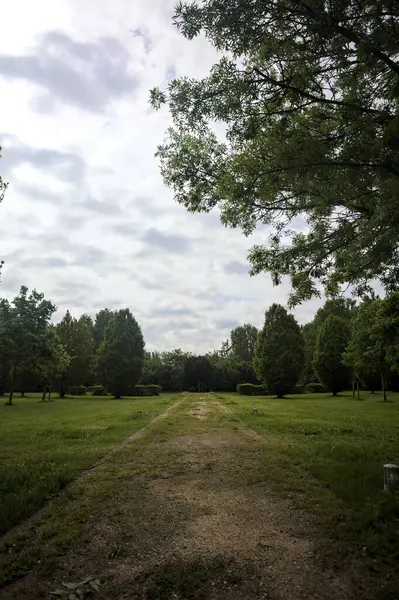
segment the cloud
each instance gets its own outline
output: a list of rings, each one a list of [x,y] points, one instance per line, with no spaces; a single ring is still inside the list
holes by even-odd
[[[2,174],[5,178],[11,176],[14,168],[22,165],[27,164],[39,170],[43,173],[50,172],[62,180],[68,182],[72,181],[77,182],[82,182],[85,176],[86,168],[85,162],[81,157],[74,153],[55,149],[33,147],[23,142],[16,136],[5,133],[0,133],[0,138],[3,150],[3,156],[1,164]]]
[[[129,53],[117,38],[103,36],[91,41],[80,42],[62,31],[48,31],[42,35],[37,45],[28,53],[16,55],[0,54],[0,75],[6,78],[26,80],[40,87],[46,95],[39,105],[40,112],[51,111],[53,99],[93,112],[103,112],[109,102],[122,96],[133,93],[137,84],[137,76],[129,69]]]
[[[165,233],[155,228],[149,228],[141,237],[142,241],[152,248],[156,248],[173,254],[181,254],[188,253],[190,249],[190,241],[188,237],[182,235],[170,233]]]
[[[165,317],[176,316],[188,316],[195,315],[195,312],[190,309],[182,307],[161,307],[154,309],[150,314],[155,317],[160,317],[167,316]]]
[[[223,266],[226,273],[231,274],[236,274],[240,275],[244,274],[248,275],[249,271],[249,265],[241,262],[237,260],[233,260]]]
[[[220,319],[215,322],[216,327],[220,329],[229,329],[229,330],[233,329],[239,325],[239,323],[237,320],[225,319]]]

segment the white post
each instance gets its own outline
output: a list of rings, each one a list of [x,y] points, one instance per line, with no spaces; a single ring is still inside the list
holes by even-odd
[[[383,466],[384,472],[384,491],[388,493],[392,493],[399,489],[399,465],[393,464],[386,464]]]

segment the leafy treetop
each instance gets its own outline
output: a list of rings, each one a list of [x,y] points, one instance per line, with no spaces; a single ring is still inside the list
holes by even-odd
[[[271,272],[276,285],[286,274],[292,281],[291,305],[320,294],[319,283],[330,293],[336,293],[343,284],[352,284],[359,295],[368,290],[370,279],[379,278],[389,290],[395,289],[399,279],[399,200],[397,192],[399,180],[399,64],[398,59],[399,3],[349,0],[267,0],[204,0],[179,3],[173,20],[185,38],[191,39],[203,32],[222,55],[206,78],[199,80],[187,76],[171,81],[167,90],[153,89],[149,100],[154,108],[168,104],[173,124],[158,152],[165,183],[173,189],[177,200],[191,212],[209,211],[218,206],[223,224],[242,228],[245,234],[251,234],[260,223],[272,226],[269,246],[255,246],[250,253],[253,274],[265,271]],[[304,229],[291,230],[294,219],[304,219]],[[224,136],[215,134],[215,122],[223,123]]]

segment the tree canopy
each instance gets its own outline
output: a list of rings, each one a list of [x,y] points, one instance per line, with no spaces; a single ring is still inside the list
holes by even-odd
[[[264,326],[258,336],[255,349],[255,368],[259,379],[264,382],[269,393],[282,397],[296,385],[302,372],[304,363],[304,343],[300,328],[293,315],[289,314],[283,306],[274,303],[266,313]]]
[[[104,338],[100,345],[98,358],[99,368],[104,384],[114,394],[116,398],[120,398],[123,394],[127,394],[129,387],[133,387],[139,382],[143,371],[144,361],[144,340],[139,324],[128,309],[117,310],[107,325]]]
[[[314,358],[313,365],[318,377],[325,387],[335,395],[339,392],[349,387],[350,375],[350,370],[343,360],[343,355],[349,343],[351,330],[348,322],[341,317],[331,314],[324,322],[318,333]]]
[[[399,202],[397,191],[399,180],[399,73],[398,50],[399,6],[398,2],[295,0],[233,2],[229,0],[205,0],[178,3],[173,22],[187,39],[203,33],[223,56],[202,81],[188,76],[170,81],[167,90],[152,89],[150,100],[155,109],[167,103],[174,123],[158,151],[164,182],[173,189],[177,201],[193,212],[220,209],[222,222],[251,234],[260,223],[272,226],[269,246],[255,246],[249,254],[253,273],[270,272],[276,284],[289,275],[292,285],[291,304],[319,295],[319,283],[329,293],[336,292],[344,284],[351,283],[358,294],[365,293],[372,279],[379,278],[388,290],[396,289],[399,278]],[[217,121],[222,124],[223,135],[217,135],[214,125]]]

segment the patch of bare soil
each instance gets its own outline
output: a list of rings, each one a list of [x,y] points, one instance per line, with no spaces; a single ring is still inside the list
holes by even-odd
[[[196,405],[192,409],[187,412],[187,414],[200,420],[207,420],[208,416],[209,415],[211,410],[208,406],[206,402],[204,400],[200,400],[202,401],[196,403]]]
[[[322,567],[318,555],[321,542],[310,515],[294,507],[290,498],[277,497],[264,480],[249,486],[240,475],[244,470],[257,467],[264,440],[243,426],[233,428],[226,412],[209,397],[199,400],[194,395],[191,406],[184,405],[174,416],[175,420],[201,415],[206,421],[206,432],[151,437],[136,440],[126,447],[123,456],[127,474],[130,462],[140,461],[144,467],[140,475],[115,479],[112,496],[92,523],[90,540],[58,557],[52,573],[42,574],[38,565],[23,579],[3,591],[2,600],[44,598],[63,581],[78,581],[88,575],[100,577],[101,586],[98,598],[120,600],[236,600],[240,599],[301,600],[345,600],[367,598],[367,590],[359,587],[359,577],[344,568]],[[154,455],[166,458],[156,475],[147,465],[153,464]],[[101,476],[112,476],[109,463]]]

